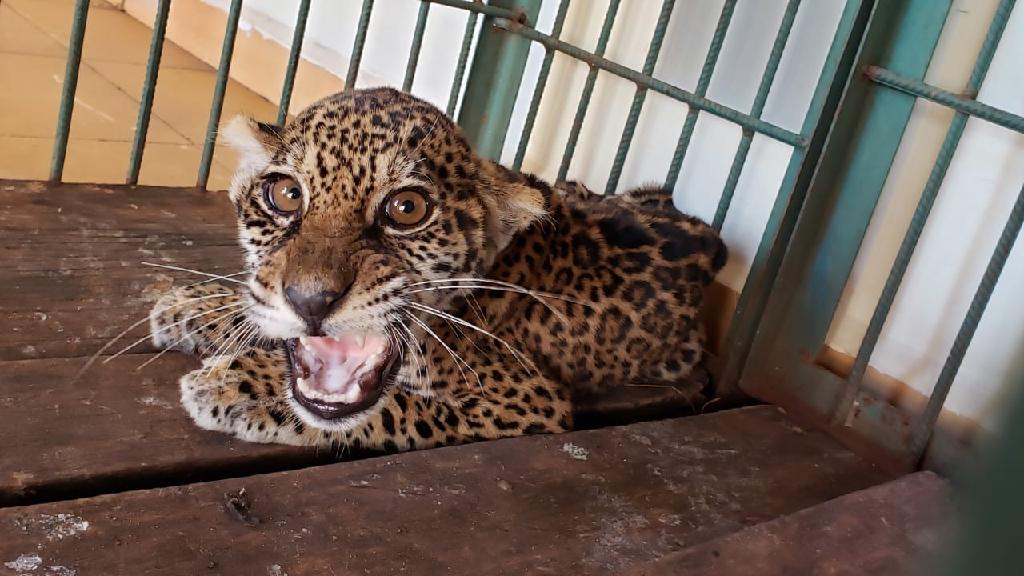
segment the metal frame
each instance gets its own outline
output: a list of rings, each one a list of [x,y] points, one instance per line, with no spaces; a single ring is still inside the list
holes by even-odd
[[[969,116],[1022,132],[1022,118],[969,99],[978,93],[1015,1],[1001,0],[963,97],[925,84],[923,80],[952,1],[910,0],[896,3],[878,2],[851,87],[835,123],[823,164],[813,182],[770,297],[752,353],[743,373],[743,388],[759,397],[792,402],[819,417],[838,435],[867,441],[898,465],[911,468],[920,466],[932,440],[932,464],[948,468],[965,450],[934,430],[937,417],[1024,218],[1024,199],[1017,200],[926,408],[921,414],[904,414],[862,384],[868,363]],[[956,111],[874,313],[850,374],[843,378],[814,363],[822,347],[914,105],[919,96],[949,106]]]

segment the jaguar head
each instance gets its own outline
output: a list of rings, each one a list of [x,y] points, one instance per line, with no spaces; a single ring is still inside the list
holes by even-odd
[[[229,192],[237,212],[239,236],[248,269],[249,315],[264,337],[283,341],[290,362],[292,407],[307,424],[334,431],[355,425],[379,404],[383,391],[399,377],[400,349],[421,330],[425,310],[445,311],[462,279],[483,276],[512,237],[545,213],[545,195],[518,176],[474,154],[456,125],[431,104],[393,89],[350,90],[316,102],[282,128],[241,117],[233,119],[222,134],[239,155],[239,165]]]

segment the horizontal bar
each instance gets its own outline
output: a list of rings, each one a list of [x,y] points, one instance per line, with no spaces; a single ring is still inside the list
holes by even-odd
[[[220,60],[218,66],[213,98],[197,180],[197,188],[205,189],[208,182],[227,84],[229,77],[230,68],[241,9],[242,0],[233,0],[230,4]]]
[[[529,39],[583,61],[599,69],[621,77],[699,109],[794,147],[805,147],[807,142],[803,136],[767,122],[752,117],[739,111],[646,75],[540,32],[531,28],[517,25],[511,22],[498,20],[496,26],[523,36]]]
[[[960,113],[979,118],[1008,129],[1018,132],[1024,133],[1024,117],[990,106],[973,99],[960,96],[917,80],[906,78],[886,69],[872,65],[865,70],[865,75],[870,79],[878,83],[934,102],[951,108]]]
[[[843,421],[853,405],[898,291],[938,194],[948,168],[955,153],[969,117],[968,113],[957,111],[948,129],[941,147],[899,248],[875,307],[848,378],[849,384],[833,415],[833,422]],[[1002,0],[976,59],[969,79],[965,88],[968,93],[977,93],[985,78],[1005,28],[1008,14],[1015,0]],[[947,391],[935,390],[929,400],[929,407],[936,399],[939,403],[933,410],[940,410]]]
[[[789,0],[787,4],[752,106],[750,116],[760,119],[769,94],[796,17],[800,4],[800,0]],[[748,130],[744,130],[741,138],[741,142],[735,154],[712,224],[715,230],[721,230],[729,209],[752,143],[753,133]]]
[[[625,162],[647,94],[647,89],[639,85],[635,93],[620,140],[606,186],[605,193],[610,194],[615,193]],[[675,0],[663,0],[663,1],[642,70],[643,75],[652,76],[659,56],[668,23],[675,4]]]
[[[411,91],[415,75],[422,46],[422,43],[430,7],[430,3],[424,0],[421,0],[409,55],[406,68],[405,76],[403,80],[402,90],[406,92]]]
[[[56,133],[51,164],[50,177],[51,181],[61,182],[75,100],[78,78],[88,14],[89,0],[76,0],[71,29],[69,36],[68,56],[67,60],[57,123]]]
[[[471,11],[468,15],[454,77],[450,91],[449,98],[446,109],[446,114],[450,117],[454,117],[455,111],[461,91],[465,72],[474,33],[476,29],[478,14]]]
[[[927,405],[916,425],[912,436],[910,450],[919,460],[923,455],[942,407],[957,374],[1011,251],[1024,223],[1024,186],[1022,186],[1017,198],[984,273],[941,371]]]
[[[357,78],[371,15],[374,3],[374,0],[363,0],[352,52],[347,72],[345,84],[345,90],[351,90],[355,88]]]
[[[585,117],[587,113],[597,78],[598,68],[591,63],[570,131],[557,175],[557,181],[565,181],[572,160]],[[595,57],[600,58],[604,54],[615,20],[619,8],[620,0],[610,0],[595,49]]]
[[[694,93],[698,97],[705,97],[715,68],[733,15],[737,0],[726,0],[724,4],[705,58]],[[674,189],[694,131],[700,110],[690,106],[672,158],[664,186],[669,189]]]
[[[286,123],[298,65],[306,27],[311,0],[301,0],[299,7],[287,66],[277,118],[277,125],[282,127]]]
[[[138,182],[154,98],[170,6],[170,0],[159,0],[156,13],[144,81],[141,93],[140,105],[126,179],[127,184],[135,186]]]
[[[522,166],[536,119],[552,64],[555,51],[546,47],[545,53],[529,107],[513,164],[514,170],[520,170]],[[553,38],[559,38],[562,30],[569,6],[569,0],[561,0],[556,15],[551,34]]]
[[[528,25],[532,24],[523,12],[508,9],[483,3],[478,1],[462,0],[423,0],[432,3],[458,8],[465,10],[498,18],[505,18],[520,24]]]

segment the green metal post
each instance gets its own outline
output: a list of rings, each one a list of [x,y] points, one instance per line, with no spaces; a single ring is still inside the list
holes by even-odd
[[[165,33],[170,7],[170,0],[160,0],[155,18],[145,77],[141,94],[139,112],[134,135],[126,183],[133,186],[138,182],[155,93]]]
[[[69,40],[68,56],[63,84],[50,172],[50,181],[61,182],[66,154],[77,86],[79,70],[88,14],[89,0],[76,0]]]
[[[286,123],[296,74],[303,42],[311,0],[301,0],[296,21],[284,82],[282,87],[282,91],[277,118],[277,125],[282,127]]]
[[[218,69],[211,108],[197,181],[197,187],[204,190],[208,183],[223,105],[238,26],[240,15],[242,0],[232,0],[229,11]]]
[[[417,67],[426,25],[430,7],[430,3],[424,0],[421,0],[406,69],[402,90],[406,92],[410,91],[412,87]]]
[[[500,157],[529,52],[530,41],[495,25],[503,19],[488,15],[484,19],[482,28],[473,59],[458,120],[467,138],[481,156],[495,161]],[[487,6],[516,11],[519,16],[519,21],[505,21],[506,25],[512,28],[535,24],[542,0],[492,0]]]
[[[463,83],[464,75],[475,30],[478,17],[478,13],[470,12],[468,14],[461,47],[446,109],[446,113],[449,117],[453,117],[457,106]]]
[[[345,86],[345,90],[351,90],[355,88],[357,78],[369,24],[374,4],[374,0],[363,0],[360,16],[346,77]]]

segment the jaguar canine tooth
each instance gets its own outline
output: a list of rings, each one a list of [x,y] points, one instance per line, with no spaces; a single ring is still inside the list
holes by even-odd
[[[305,385],[305,383],[304,378],[300,377],[298,377],[296,381],[297,385],[300,387],[304,387]]]
[[[312,352],[312,349],[309,344],[306,337],[300,337],[300,339],[299,340],[305,350]]]
[[[365,343],[365,332],[358,332],[354,337],[355,343],[359,348],[363,348]]]

